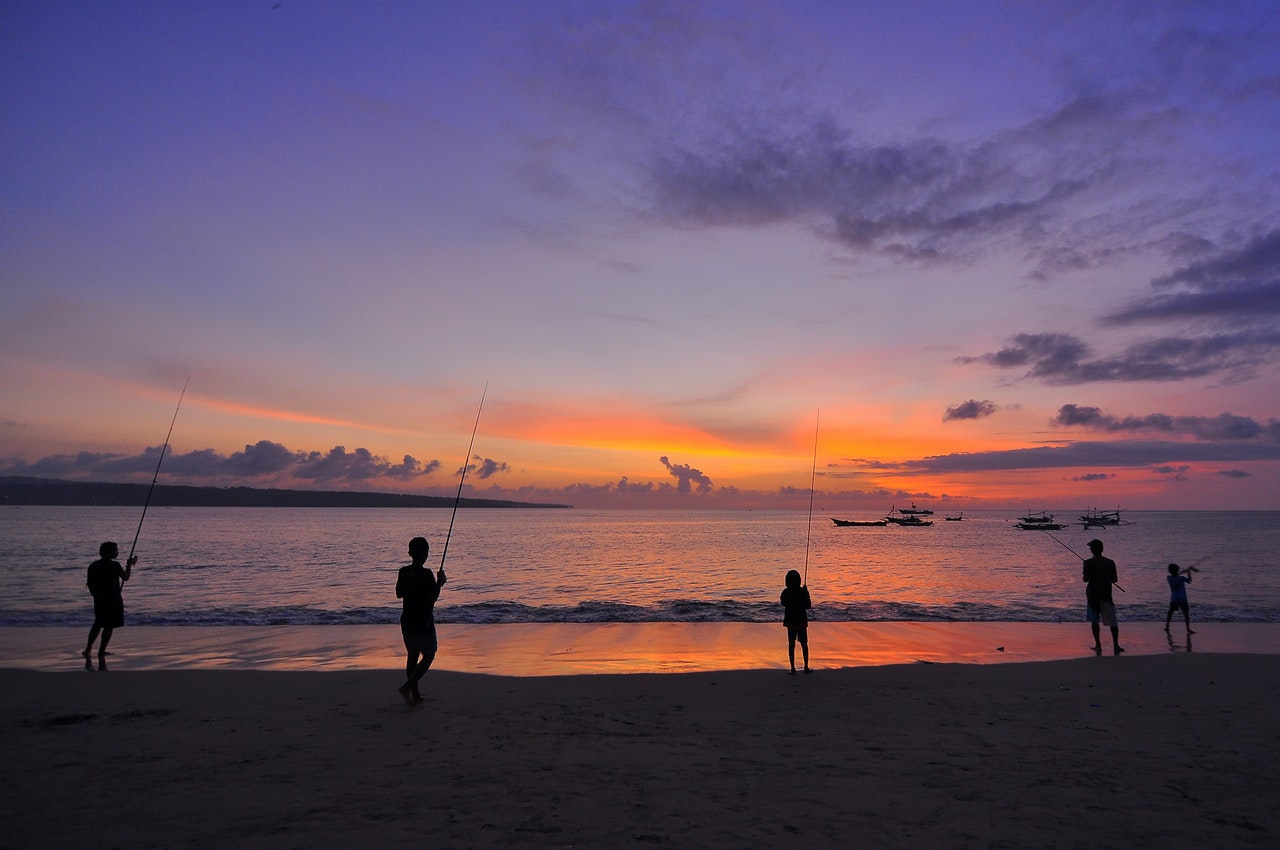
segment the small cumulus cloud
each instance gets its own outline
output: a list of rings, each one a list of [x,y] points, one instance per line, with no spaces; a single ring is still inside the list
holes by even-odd
[[[693,468],[687,464],[672,464],[667,456],[663,456],[659,460],[666,468],[670,475],[677,479],[677,484],[676,488],[679,493],[687,493],[691,491],[692,485],[696,484],[699,493],[705,493],[710,492],[712,488],[712,480],[701,471]]]
[[[498,461],[488,458],[483,458],[476,456],[475,460],[480,462],[468,465],[468,470],[473,470],[477,478],[484,480],[488,479],[499,473],[509,472],[512,469],[508,463]]]
[[[972,420],[988,417],[997,412],[998,407],[994,402],[987,400],[978,400],[970,399],[960,404],[947,407],[943,417],[944,422],[949,421]]]

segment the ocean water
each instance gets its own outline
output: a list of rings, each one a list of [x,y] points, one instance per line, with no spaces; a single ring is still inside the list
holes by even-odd
[[[836,527],[826,515],[779,511],[710,512],[463,509],[456,518],[445,565],[449,579],[436,610],[441,623],[774,622],[780,619],[779,596],[787,569],[805,571],[819,621],[1080,622],[1085,612],[1078,553],[1088,555],[1086,541],[1099,537],[1118,566],[1122,591],[1114,594],[1124,621],[1164,621],[1168,597],[1166,565],[1199,565],[1190,589],[1193,618],[1199,621],[1280,623],[1280,512],[1125,512],[1130,526],[1084,529],[1078,523],[1056,532],[1018,531],[1014,512],[966,512],[963,522],[945,522],[939,512],[932,528]],[[262,625],[395,624],[400,613],[393,586],[411,537],[422,534],[432,543],[432,565],[437,566],[451,515],[445,509],[155,508],[148,511],[137,546],[139,563],[124,593],[128,625]],[[141,513],[137,508],[23,506],[0,509],[0,552],[7,566],[0,596],[0,626],[81,626],[91,615],[84,573],[102,540],[113,539],[127,555]],[[1081,511],[1062,511],[1058,521],[1074,520]]]

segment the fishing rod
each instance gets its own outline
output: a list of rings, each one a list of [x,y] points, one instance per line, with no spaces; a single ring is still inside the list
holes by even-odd
[[[1055,536],[1046,531],[1045,530],[1045,535],[1049,537],[1062,546],[1082,561],[1086,559],[1083,558],[1069,546]]]
[[[1211,558],[1207,555],[1199,558],[1191,564],[1186,567],[1181,568],[1180,573],[1198,572],[1202,572],[1199,566]]]
[[[815,431],[813,461],[811,471],[811,480],[808,522],[806,533],[806,542],[803,585],[807,586],[807,570],[809,559],[810,542],[812,521],[814,494],[816,478],[816,462],[818,446],[818,425],[820,418],[820,407],[815,418]]]
[[[476,417],[463,466],[453,509],[441,556],[440,569],[443,570],[449,542],[454,522],[459,504],[467,470],[470,462],[472,450],[485,397],[487,393],[488,382],[486,382]]]
[[[133,559],[136,546],[149,504],[157,482],[159,471],[168,447],[179,410],[189,382],[189,378],[187,378],[184,385],[159,457],[153,478],[144,505],[137,529],[130,549],[129,560]]]
[[[1055,536],[1046,531],[1042,532],[1065,548],[1082,561],[1087,560],[1083,558],[1070,547]],[[1117,582],[1113,582],[1114,585],[1123,592],[1128,592]]]

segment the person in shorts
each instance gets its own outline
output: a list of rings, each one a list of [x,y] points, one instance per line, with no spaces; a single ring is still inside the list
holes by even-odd
[[[1115,606],[1112,597],[1112,585],[1119,581],[1115,561],[1102,555],[1104,545],[1101,540],[1093,539],[1088,544],[1093,556],[1083,561],[1083,580],[1086,584],[1086,597],[1089,621],[1095,643],[1094,652],[1101,654],[1100,624],[1109,626],[1111,632],[1114,653],[1118,655],[1124,651],[1119,642],[1119,629]]]
[[[101,543],[99,551],[100,558],[88,567],[86,584],[92,596],[94,605],[94,619],[83,654],[86,669],[91,668],[92,649],[100,633],[101,639],[98,650],[99,669],[106,669],[105,657],[108,653],[107,648],[115,629],[124,625],[124,609],[122,593],[123,582],[128,581],[137,558],[129,557],[124,568],[115,559],[119,554],[118,544],[111,541]]]
[[[1186,587],[1192,580],[1190,573],[1198,570],[1194,567],[1189,567],[1186,573],[1182,572],[1178,564],[1172,562],[1168,567],[1168,574],[1167,579],[1171,593],[1164,631],[1169,632],[1171,619],[1176,610],[1180,610],[1183,615],[1188,636],[1195,633],[1191,628],[1189,614],[1189,601]]]

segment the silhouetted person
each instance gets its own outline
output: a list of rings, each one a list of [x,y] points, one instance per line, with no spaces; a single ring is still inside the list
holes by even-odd
[[[807,638],[807,611],[812,607],[810,594],[807,587],[803,586],[800,572],[791,569],[785,575],[785,587],[780,596],[780,601],[784,609],[784,625],[787,630],[790,673],[795,675],[795,646],[798,640],[802,648],[804,673],[810,672],[809,661],[809,648]]]
[[[1112,637],[1114,653],[1118,654],[1124,651],[1118,641],[1119,630],[1116,612],[1112,597],[1112,585],[1118,581],[1118,576],[1115,562],[1101,554],[1104,548],[1102,541],[1095,539],[1087,543],[1093,556],[1083,562],[1083,580],[1086,584],[1086,597],[1088,608],[1088,615],[1095,643],[1094,651],[1098,653],[1102,651],[1099,622],[1109,625]]]
[[[105,657],[114,629],[123,626],[124,618],[122,583],[130,579],[132,567],[137,561],[136,557],[129,557],[124,568],[114,559],[119,555],[118,544],[108,541],[102,543],[99,550],[100,558],[88,567],[86,584],[94,600],[94,619],[83,654],[86,668],[91,668],[92,649],[95,641],[101,632],[101,641],[98,652],[99,668],[105,669]]]
[[[1169,632],[1172,615],[1175,611],[1180,609],[1183,615],[1188,635],[1195,633],[1190,627],[1189,604],[1186,585],[1192,582],[1189,572],[1196,571],[1196,567],[1190,567],[1187,574],[1183,574],[1177,564],[1172,563],[1168,565],[1168,574],[1167,579],[1171,594],[1166,620],[1165,631]]]
[[[407,680],[398,690],[408,705],[418,705],[423,701],[418,684],[432,664],[438,648],[434,618],[434,606],[440,594],[440,589],[447,580],[442,566],[437,576],[424,566],[429,553],[429,546],[426,538],[416,537],[410,541],[408,551],[413,563],[399,569],[395,595],[403,600],[403,609],[400,621],[403,639],[407,652],[406,674]]]

